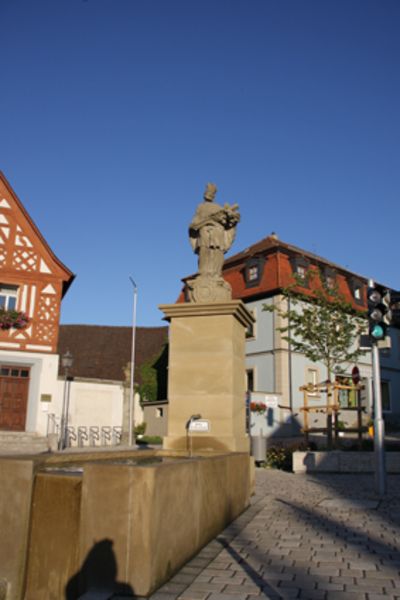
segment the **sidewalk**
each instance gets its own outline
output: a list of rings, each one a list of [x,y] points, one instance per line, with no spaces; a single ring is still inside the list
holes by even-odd
[[[373,475],[296,475],[280,471],[256,469],[256,494],[253,498],[251,507],[186,565],[166,584],[151,596],[151,600],[250,600],[257,598],[325,600],[340,599],[365,600],[400,599],[400,476],[389,476],[389,493],[383,501],[375,494]]]

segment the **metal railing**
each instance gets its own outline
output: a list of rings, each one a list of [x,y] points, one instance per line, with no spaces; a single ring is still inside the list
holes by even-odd
[[[72,426],[67,426],[66,430],[65,441],[65,447],[69,448],[70,447],[72,446],[72,442],[76,442],[77,440],[77,436],[75,432],[75,428]]]
[[[105,426],[101,427],[101,445],[104,446],[111,445],[112,441],[112,427],[110,426]]]
[[[122,435],[122,427],[120,426],[114,426],[112,429],[112,444],[114,445],[118,445],[121,443]]]
[[[46,435],[56,434],[59,435],[60,429],[60,421],[59,417],[57,417],[55,413],[48,413],[47,418],[47,426]]]
[[[122,434],[122,426],[95,426],[67,426],[65,436],[65,448],[76,446],[80,448],[89,447],[115,446],[121,444]],[[61,435],[60,420],[54,413],[48,414],[47,425],[47,435],[54,434]]]
[[[84,443],[89,441],[88,431],[86,426],[78,426],[77,431],[77,443],[78,447],[82,447],[86,444]]]
[[[100,431],[98,426],[90,426],[89,429],[89,446],[96,446],[96,442],[100,442]]]

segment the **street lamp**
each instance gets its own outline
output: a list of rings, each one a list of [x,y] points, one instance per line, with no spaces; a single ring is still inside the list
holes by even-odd
[[[64,389],[62,410],[61,421],[61,434],[59,444],[59,449],[63,449],[66,447],[67,437],[68,419],[69,407],[70,391],[70,387],[68,379],[68,373],[73,364],[73,357],[70,351],[68,349],[65,354],[61,358],[61,365],[64,370]]]
[[[133,445],[134,412],[134,378],[135,356],[135,348],[136,326],[136,316],[137,294],[137,286],[135,282],[131,276],[129,276],[129,280],[130,280],[133,286],[133,304],[132,327],[131,361],[130,380],[129,414],[129,436],[128,440],[129,446]]]

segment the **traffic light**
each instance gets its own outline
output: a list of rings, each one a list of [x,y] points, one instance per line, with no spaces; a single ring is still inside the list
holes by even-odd
[[[369,286],[367,291],[368,309],[369,331],[371,338],[378,341],[385,339],[387,327],[391,322],[391,313],[390,306],[391,302],[390,291],[378,285]]]

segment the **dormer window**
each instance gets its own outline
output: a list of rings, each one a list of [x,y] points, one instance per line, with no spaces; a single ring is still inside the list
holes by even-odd
[[[292,266],[293,273],[303,287],[308,287],[308,276],[309,262],[306,258],[299,256],[291,257],[290,261]]]
[[[307,271],[307,268],[303,265],[297,265],[296,272],[297,276],[303,279],[305,279]]]
[[[364,286],[362,281],[356,278],[352,277],[349,281],[349,286],[352,293],[352,295],[356,303],[360,305],[363,305],[363,288]]]
[[[0,308],[7,310],[15,310],[17,304],[18,286],[6,285],[0,283]]]
[[[326,287],[330,290],[333,290],[336,286],[336,273],[334,269],[329,267],[324,267],[322,273],[323,271],[323,276]]]
[[[254,287],[260,284],[263,273],[265,261],[262,257],[259,257],[250,259],[246,262],[244,271],[244,275],[246,287]]]

